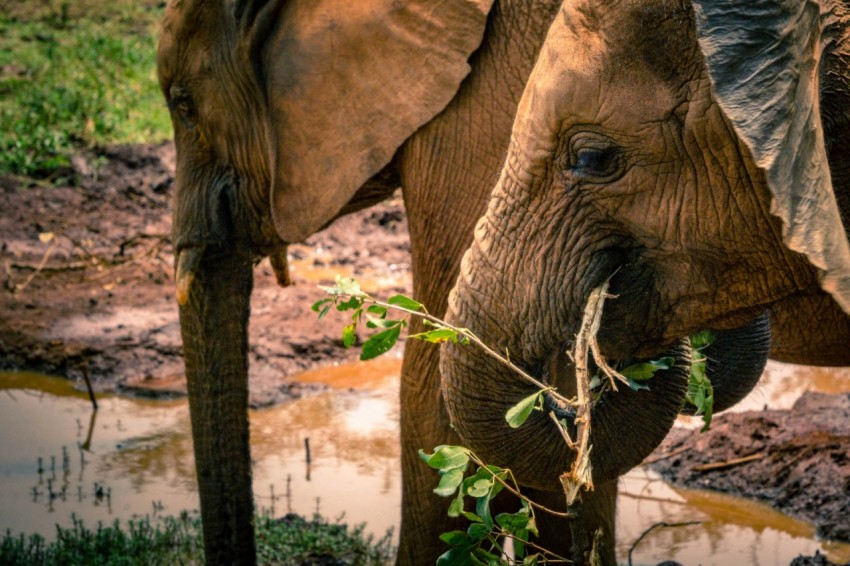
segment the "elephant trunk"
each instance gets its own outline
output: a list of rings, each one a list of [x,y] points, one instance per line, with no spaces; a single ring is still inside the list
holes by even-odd
[[[560,490],[559,475],[568,470],[575,456],[548,412],[555,411],[557,418],[570,416],[547,401],[543,411],[533,411],[526,423],[517,428],[510,428],[504,418],[508,409],[536,390],[511,370],[473,345],[445,344],[441,354],[442,389],[452,424],[466,445],[489,463],[510,468],[521,484],[534,488],[553,491]],[[676,363],[672,369],[655,374],[648,390],[634,391],[626,387],[605,394],[591,412],[591,462],[594,483],[612,480],[641,462],[667,434],[682,405],[687,385],[690,357],[686,341],[681,341],[665,354],[675,357]],[[473,246],[464,260],[463,272],[450,298],[448,318],[455,325],[469,328],[485,342],[511,354],[512,362],[527,368],[541,368],[540,377],[567,395],[574,368],[566,353],[567,343],[561,339],[540,359],[517,359],[523,348],[519,343],[511,343],[512,326],[521,316],[511,312],[511,293],[499,291],[504,287],[489,277],[498,271],[480,267],[494,264],[483,256],[482,247]],[[592,285],[590,281],[574,294],[587,296]],[[524,320],[526,326],[536,326],[535,321]],[[551,338],[538,336],[540,343]],[[576,320],[571,326],[578,329]]]
[[[253,281],[251,257],[226,247],[208,246],[193,273],[193,280],[180,310],[180,319],[187,379],[193,439],[207,564],[256,564],[253,529],[253,506],[248,422],[248,332],[249,302]]]

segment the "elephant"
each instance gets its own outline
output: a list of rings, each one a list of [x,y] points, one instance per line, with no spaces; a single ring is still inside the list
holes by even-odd
[[[421,0],[168,0],[157,55],[158,81],[171,113],[177,156],[173,207],[176,281],[207,564],[251,564],[256,562],[247,406],[249,300],[253,284],[252,266],[267,256],[281,285],[289,284],[285,250],[343,215],[376,203],[402,187],[412,244],[413,294],[438,316],[443,314],[476,220],[483,212],[507,149],[516,108],[559,1],[461,0],[446,3]],[[417,449],[458,443],[441,400],[438,349],[416,342],[407,344],[401,376],[402,514],[398,560],[399,564],[433,563],[441,552],[439,534],[451,528],[446,501],[432,493],[437,477],[419,459]],[[613,533],[614,485],[600,487],[584,517],[589,525],[603,525]],[[565,524],[553,520],[541,526],[541,537],[554,539],[553,550],[570,547]],[[540,500],[554,508],[564,508],[561,498],[544,492]],[[422,330],[415,320],[410,331]]]
[[[723,370],[712,376],[718,410],[732,405],[754,386],[765,358],[815,365],[850,365],[850,166],[850,6],[839,0],[565,0],[549,31],[520,102],[504,165],[449,298],[448,321],[471,331],[550,387],[569,392],[575,378],[575,363],[565,354],[574,346],[589,295],[606,282],[610,285],[597,336],[601,352],[609,361],[650,360],[672,353],[687,364],[687,337],[709,328],[717,337],[708,359]],[[513,430],[504,422],[507,409],[536,390],[479,349],[448,343],[441,347],[442,388],[450,420],[464,443],[484,459],[511,468],[520,482],[540,489],[559,490],[559,478],[575,457],[547,412],[575,423],[575,414],[545,394],[544,411],[535,411],[524,425]],[[641,462],[668,431],[682,407],[688,380],[677,373],[657,373],[648,383],[651,391],[607,391],[592,410],[591,463],[594,481],[610,481]]]

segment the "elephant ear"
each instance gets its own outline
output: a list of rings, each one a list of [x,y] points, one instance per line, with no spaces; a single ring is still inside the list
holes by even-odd
[[[272,213],[276,230],[285,241],[301,241],[330,221],[368,179],[387,165],[403,141],[447,106],[470,69],[468,59],[481,43],[492,0],[288,0],[283,6],[273,30],[261,49],[262,67],[271,115]]]
[[[782,220],[784,241],[789,248],[806,255],[811,263],[822,271],[822,286],[833,296],[846,312],[850,313],[850,247],[833,191],[820,113],[818,81],[822,52],[820,6],[813,0],[694,0],[699,43],[704,56],[716,99],[740,136],[752,152],[758,166],[764,170],[773,198],[771,211]]]

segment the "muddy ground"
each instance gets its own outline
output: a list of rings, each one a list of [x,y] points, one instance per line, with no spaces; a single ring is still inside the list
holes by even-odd
[[[83,372],[88,371],[96,389],[152,396],[182,394],[185,390],[177,309],[174,295],[170,209],[175,155],[171,143],[151,146],[119,146],[74,158],[72,170],[61,172],[67,186],[47,187],[22,178],[0,177],[0,369],[29,370],[68,377],[83,387]],[[256,267],[251,321],[250,402],[256,407],[278,403],[317,386],[294,383],[290,376],[325,364],[355,358],[358,352],[341,347],[342,316],[333,313],[320,322],[309,306],[324,295],[316,284],[332,282],[335,273],[363,278],[363,288],[383,293],[409,292],[409,239],[400,196],[339,221],[328,230],[289,250],[295,286],[280,289],[266,260]]]
[[[726,414],[715,417],[708,432],[675,430],[650,459],[656,461],[650,465],[672,483],[686,487],[708,489],[760,500],[787,514],[814,523],[818,536],[850,543],[850,394],[831,395],[806,391],[790,410],[768,410]]]
[[[67,377],[83,388],[82,375],[87,371],[97,390],[149,396],[180,395],[185,391],[178,320],[172,277],[169,201],[173,188],[174,149],[170,144],[113,147],[74,158],[72,168],[58,173],[60,187],[51,187],[26,179],[0,176],[0,369],[37,371]],[[680,485],[713,489],[763,500],[790,514],[814,522],[823,536],[850,542],[850,396],[808,395],[792,411],[768,411],[717,417],[708,434],[677,432],[655,453],[668,456],[652,464],[667,478]],[[360,278],[365,289],[385,294],[410,291],[409,243],[401,199],[397,196],[385,203],[340,220],[327,230],[289,250],[295,286],[279,289],[267,262],[255,268],[255,291],[252,299],[250,381],[252,406],[259,407],[281,402],[322,386],[299,383],[292,377],[305,370],[355,358],[358,352],[341,347],[342,315],[319,322],[309,306],[324,295],[315,285],[331,281],[335,272]],[[700,465],[723,464],[707,470]]]

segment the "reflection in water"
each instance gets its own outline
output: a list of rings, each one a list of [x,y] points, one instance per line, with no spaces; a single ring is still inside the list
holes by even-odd
[[[55,537],[54,523],[69,525],[72,510],[89,524],[147,514],[174,514],[198,507],[186,400],[152,401],[101,395],[96,419],[86,394],[74,390],[66,380],[17,373],[0,375],[0,429],[8,432],[0,436],[0,531],[36,532]],[[317,510],[331,519],[344,515],[346,523],[368,522],[367,532],[381,534],[400,519],[400,483],[398,435],[398,358],[312,372],[303,376],[305,381],[323,381],[332,387],[330,391],[276,407],[250,413],[255,495],[258,509],[273,511],[277,516],[291,511],[308,515]],[[811,525],[796,521],[758,504],[713,493],[675,489],[647,470],[637,469],[621,480],[618,504],[618,560],[625,562],[632,543],[653,523],[699,521],[701,525],[653,530],[633,551],[634,564],[654,564],[664,559],[675,559],[685,564],[787,564],[794,556],[819,549],[838,562],[850,561],[850,545],[817,542]],[[756,409],[766,404],[777,408],[808,387],[850,391],[850,372],[840,369],[832,380],[828,370],[771,364],[765,384],[758,387]],[[304,439],[309,438],[311,460],[308,466]]]
[[[813,554],[817,550],[824,552],[834,561],[844,563],[850,560],[850,544],[817,542],[813,525],[791,518],[763,504],[714,492],[674,488],[653,472],[640,468],[627,474],[620,482],[618,501],[618,559],[625,563],[630,548],[644,530],[659,522],[674,523],[698,522],[699,524],[653,530],[633,551],[634,564],[655,564],[663,560],[676,560],[686,565],[699,564],[704,566],[737,564],[766,565],[787,564],[800,553]]]
[[[100,410],[94,414],[86,394],[75,391],[67,380],[20,373],[0,373],[0,429],[16,433],[0,435],[0,531],[35,532],[54,537],[56,522],[68,527],[72,511],[89,524],[160,512],[175,514],[198,506],[187,401],[154,401],[99,395]],[[275,508],[276,513],[294,512],[310,515],[317,510],[332,519],[342,516],[350,523],[369,522],[368,531],[381,535],[400,520],[397,388],[399,360],[377,363],[374,370],[384,379],[374,391],[328,392],[287,404],[251,413],[252,456],[258,510]],[[310,438],[312,462],[308,473],[305,450],[306,437]]]

